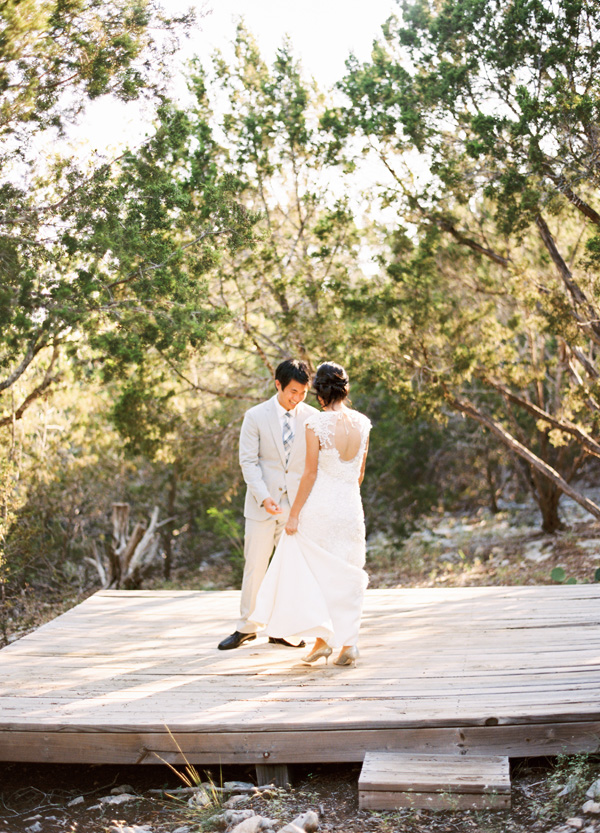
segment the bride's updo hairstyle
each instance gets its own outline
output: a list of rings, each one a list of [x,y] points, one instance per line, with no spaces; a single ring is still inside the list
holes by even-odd
[[[349,388],[349,379],[347,374],[343,367],[336,363],[332,362],[324,362],[318,368],[313,383],[313,387],[316,394],[322,401],[323,406],[327,406],[333,403],[344,400],[348,396]]]

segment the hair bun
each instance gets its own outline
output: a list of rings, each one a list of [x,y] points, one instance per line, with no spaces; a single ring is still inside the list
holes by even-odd
[[[333,362],[325,362],[319,366],[313,384],[314,390],[325,406],[333,402],[345,399],[348,394],[349,379],[347,374],[342,366]]]
[[[336,377],[331,380],[330,384],[333,389],[346,389],[347,385],[347,380],[341,377]]]

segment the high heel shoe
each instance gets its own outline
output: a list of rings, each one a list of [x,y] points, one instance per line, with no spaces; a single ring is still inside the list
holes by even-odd
[[[340,666],[351,666],[356,664],[356,661],[359,656],[359,652],[357,646],[351,646],[346,649],[342,651],[338,657],[334,660],[334,664]]]
[[[321,657],[325,657],[326,663],[328,665],[328,659],[332,652],[332,648],[327,645],[323,645],[313,650],[309,654],[302,658],[302,661],[308,663],[313,663]]]

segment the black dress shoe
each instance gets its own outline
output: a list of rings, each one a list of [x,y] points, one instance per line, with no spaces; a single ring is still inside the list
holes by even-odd
[[[256,638],[256,633],[244,633],[237,631],[235,632],[221,641],[218,646],[218,650],[224,650],[235,649],[245,642],[253,640]]]
[[[305,648],[305,643],[303,639],[299,644],[295,645],[282,638],[269,637],[269,644],[277,644],[295,648]]]

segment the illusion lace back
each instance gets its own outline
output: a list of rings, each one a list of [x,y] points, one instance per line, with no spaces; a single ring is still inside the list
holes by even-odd
[[[371,426],[369,419],[358,412],[344,408],[340,411],[325,411],[311,416],[305,423],[307,429],[313,431],[319,440],[319,451],[317,476],[309,496],[300,513],[298,531],[294,536],[283,534],[258,595],[256,606],[251,618],[258,625],[264,625],[269,636],[283,637],[295,641],[305,637],[322,637],[332,646],[353,645],[357,642],[364,592],[368,578],[363,568],[365,561],[365,524],[359,485],[359,478]]]
[[[341,412],[322,412],[310,417],[305,424],[318,436],[320,448],[317,478],[309,496],[300,514],[299,531],[313,540],[322,543],[332,554],[358,567],[363,567],[365,560],[365,534],[364,517],[358,481],[370,426],[369,420],[361,414],[345,409]],[[349,430],[359,431],[360,441],[357,453],[348,461],[343,460],[336,444],[345,421],[350,422]]]

